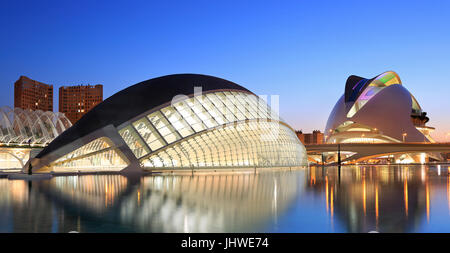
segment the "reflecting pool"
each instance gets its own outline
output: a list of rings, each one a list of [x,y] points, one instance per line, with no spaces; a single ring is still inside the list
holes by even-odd
[[[0,232],[67,232],[71,231],[86,232],[365,232],[373,231],[386,232],[450,232],[450,169],[448,165],[423,166],[391,166],[345,166],[340,169],[336,167],[318,167],[283,169],[261,169],[243,172],[221,172],[168,175],[159,174],[140,177],[127,177],[119,175],[97,175],[57,176],[47,180],[29,182],[0,178]]]

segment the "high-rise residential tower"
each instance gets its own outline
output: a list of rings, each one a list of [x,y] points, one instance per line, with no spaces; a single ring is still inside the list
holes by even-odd
[[[53,111],[53,85],[45,84],[31,79],[25,76],[21,76],[14,84],[14,107],[18,107],[24,109],[38,110],[47,111]]]
[[[59,111],[65,114],[66,116],[73,124],[81,118],[85,114],[95,106],[103,101],[103,85],[99,84],[95,85],[88,85],[68,86],[64,86],[59,88]]]
[[[296,134],[299,139],[304,145],[313,144],[322,144],[324,139],[324,134],[319,131],[320,130],[315,130],[311,133],[304,133],[300,130],[301,131],[296,131]]]

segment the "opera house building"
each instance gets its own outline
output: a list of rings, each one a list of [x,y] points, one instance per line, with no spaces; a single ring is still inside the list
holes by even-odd
[[[57,137],[30,161],[34,172],[50,172],[135,171],[147,170],[221,168],[270,167],[300,166],[307,165],[306,150],[297,137],[293,129],[279,118],[266,102],[244,87],[229,81],[211,76],[190,74],[178,74],[151,79],[131,86],[115,94],[96,106],[72,126]]]
[[[331,144],[337,143],[358,144],[379,144],[371,148],[374,150],[373,154],[380,153],[388,146],[382,144],[393,144],[397,143],[416,144],[436,143],[429,134],[435,129],[426,125],[429,119],[414,96],[404,87],[397,73],[389,71],[370,79],[352,75],[347,80],[344,94],[339,98],[328,119],[325,131],[325,142]],[[426,153],[422,152],[397,154],[387,151],[383,153],[392,153],[387,157],[378,157],[392,159],[397,163],[422,162],[431,157],[437,160],[441,159],[439,153],[433,152]],[[359,157],[365,156],[360,153]]]
[[[415,97],[404,87],[397,73],[389,71],[370,79],[352,75],[347,80],[344,93],[337,102],[332,111],[328,119],[325,132],[325,141],[328,143],[362,143],[366,142],[375,143],[402,142],[434,142],[430,135],[434,128],[425,125],[429,119],[423,111]]]

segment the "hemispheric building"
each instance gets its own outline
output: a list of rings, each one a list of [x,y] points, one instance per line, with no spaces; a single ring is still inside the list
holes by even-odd
[[[368,143],[409,142],[434,142],[430,135],[434,128],[425,125],[429,120],[416,99],[403,85],[398,74],[392,71],[388,71],[370,79],[352,75],[347,80],[344,93],[337,102],[332,111],[328,119],[325,131],[325,141],[328,143]]]
[[[300,142],[292,128],[281,120],[265,101],[243,87],[230,81],[210,76],[191,74],[177,74],[152,79],[136,84],[117,93],[96,106],[73,125],[54,140],[35,157],[31,161],[34,172],[49,172],[130,171],[168,169],[226,168],[300,166],[307,165],[306,150]]]

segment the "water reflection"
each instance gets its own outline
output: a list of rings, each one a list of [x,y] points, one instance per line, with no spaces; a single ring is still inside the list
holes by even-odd
[[[141,177],[127,177],[119,175],[88,175],[56,177],[31,183],[19,180],[0,179],[0,232],[68,232],[74,230],[82,232],[367,232],[373,230],[384,232],[450,232],[450,169],[447,165],[434,166],[358,166],[342,167],[340,173],[336,167],[314,167],[292,170],[265,170],[257,172],[218,172],[210,174],[166,175],[156,175]]]
[[[64,217],[64,210],[58,210],[54,208],[44,196],[35,190],[35,183],[17,180],[0,179],[0,232],[55,232],[66,231],[77,227],[76,219],[69,219],[70,216]]]
[[[443,206],[450,211],[450,180],[447,167],[444,173],[441,167],[415,166],[354,166],[341,168],[341,174],[339,179],[338,168],[311,167],[308,176],[307,192],[321,193],[325,194],[326,210],[330,217],[332,222],[336,221],[342,224],[341,231],[350,232],[366,232],[374,230],[384,232],[402,232],[435,231],[437,225],[430,226],[432,208],[433,204],[440,212]],[[450,231],[450,220],[447,213],[443,214],[437,213],[440,220],[445,220],[446,224],[439,224],[444,231]],[[447,197],[443,198],[442,191],[446,192]]]
[[[44,182],[40,183],[40,189],[54,200],[56,201],[63,202],[67,205],[72,205],[86,210],[85,211],[101,214],[107,212],[109,208],[115,204],[116,198],[119,198],[126,190],[128,186],[127,178],[120,175],[85,175],[83,176],[72,176],[56,177]]]
[[[203,174],[185,175],[160,175],[137,178],[128,178],[118,175],[105,175],[57,177],[40,184],[40,190],[54,201],[61,205],[81,212],[85,217],[89,216],[99,223],[115,223],[119,226],[126,226],[134,231],[147,232],[232,232],[261,231],[267,223],[274,222],[286,207],[293,202],[298,192],[301,182],[296,174],[287,170],[256,173],[252,172]]]
[[[208,232],[259,231],[266,222],[276,220],[278,216],[293,201],[299,190],[299,180],[288,171],[275,173],[261,173],[257,175],[250,173],[233,173],[213,175],[177,176],[156,176],[143,178],[135,193],[128,197],[121,210],[121,218],[123,222],[136,224],[140,229],[167,232]]]

